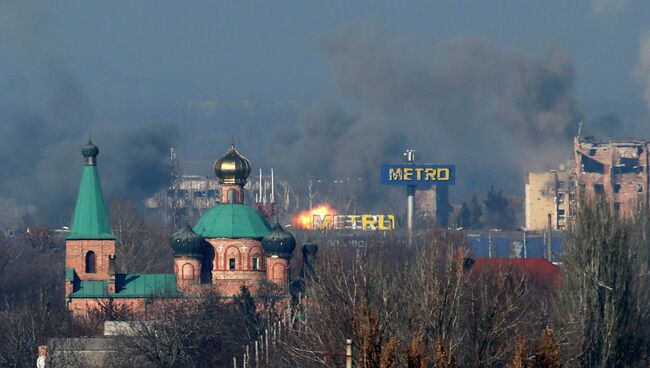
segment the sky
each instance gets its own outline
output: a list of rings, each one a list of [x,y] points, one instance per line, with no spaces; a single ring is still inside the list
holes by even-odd
[[[585,131],[614,136],[648,138],[650,91],[650,2],[630,0],[550,1],[190,1],[69,1],[61,2],[0,0],[0,129],[5,140],[0,139],[0,171],[19,171],[26,180],[6,179],[0,186],[0,196],[66,217],[74,197],[80,168],[74,165],[78,149],[91,133],[111,174],[104,181],[109,196],[133,192],[140,197],[164,184],[168,146],[176,144],[187,169],[208,175],[211,163],[233,138],[255,164],[277,167],[289,177],[301,176],[313,166],[328,176],[372,175],[374,164],[402,159],[398,154],[408,146],[419,151],[423,161],[459,161],[460,169],[467,168],[466,180],[460,180],[458,199],[462,199],[491,182],[476,178],[497,171],[494,183],[515,193],[521,192],[526,159],[535,170],[555,168],[562,155],[547,153],[557,149],[566,155],[566,138],[580,121],[585,121]],[[495,160],[472,160],[488,149],[496,151]],[[35,182],[41,195],[33,195],[27,183]],[[456,146],[485,146],[462,153]],[[324,151],[321,158],[317,152],[307,155],[313,146]],[[501,147],[513,140],[517,142],[512,150]],[[507,168],[489,169],[502,161]],[[541,136],[538,140],[518,127]]]
[[[43,3],[34,5],[45,19],[43,26],[57,42],[55,53],[75,72],[97,104],[121,105],[130,103],[122,96],[135,94],[138,100],[155,103],[161,100],[247,99],[275,101],[296,100],[307,102],[336,92],[328,75],[328,68],[318,45],[322,37],[344,26],[361,23],[376,23],[397,36],[428,41],[464,35],[481,36],[504,47],[533,52],[548,45],[557,45],[567,50],[577,70],[577,90],[580,102],[597,112],[610,105],[614,113],[625,114],[624,107],[633,104],[631,99],[639,99],[640,88],[631,75],[637,63],[641,33],[650,23],[650,4],[644,1],[623,0],[554,2],[542,1],[404,1],[329,1],[325,2],[307,1],[200,1],[186,2],[145,0],[101,2],[69,1],[53,6]]]

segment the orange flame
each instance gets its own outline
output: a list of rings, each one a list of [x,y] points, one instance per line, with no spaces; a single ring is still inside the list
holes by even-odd
[[[334,215],[338,214],[337,210],[328,204],[325,203],[314,206],[312,210],[308,210],[302,211],[292,218],[292,225],[301,229],[312,230],[313,228],[313,219],[314,215],[318,215],[322,217],[326,215]]]

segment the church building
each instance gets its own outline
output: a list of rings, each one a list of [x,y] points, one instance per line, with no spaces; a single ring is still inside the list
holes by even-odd
[[[204,214],[193,227],[189,225],[172,235],[170,242],[174,255],[174,274],[116,274],[116,239],[112,232],[101,188],[97,166],[98,147],[90,141],[82,149],[84,164],[76,206],[70,232],[66,239],[66,251],[65,296],[68,308],[76,315],[83,315],[90,310],[109,304],[128,307],[133,312],[146,314],[147,308],[153,304],[172,299],[200,293],[204,290],[218,290],[224,297],[238,294],[241,286],[245,285],[254,293],[264,282],[272,282],[282,290],[288,293],[291,258],[296,244],[294,236],[277,224],[271,227],[265,218],[252,207],[244,203],[246,181],[251,172],[251,163],[232,146],[225,155],[217,160],[214,166],[215,173],[221,185],[221,202]]]

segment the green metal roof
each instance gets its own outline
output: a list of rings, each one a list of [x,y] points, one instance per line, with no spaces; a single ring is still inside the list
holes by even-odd
[[[177,291],[176,274],[115,274],[116,294],[106,294],[107,280],[97,281],[79,281],[75,283],[74,292],[68,296],[74,298],[104,298],[108,297],[121,298],[132,298],[159,297],[163,298],[170,297],[179,297],[181,294]]]
[[[205,238],[253,238],[260,239],[271,232],[271,227],[261,214],[250,206],[242,204],[219,204],[204,214],[195,225],[193,229],[195,232]]]
[[[86,164],[83,169],[76,206],[70,233],[66,239],[72,240],[93,239],[106,239],[110,240],[115,239],[110,228],[108,216],[102,193],[99,177],[96,166]]]
[[[75,277],[75,273],[73,268],[66,268],[65,271],[65,280],[68,281],[74,281]]]

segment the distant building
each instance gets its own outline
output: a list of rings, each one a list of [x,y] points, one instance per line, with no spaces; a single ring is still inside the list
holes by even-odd
[[[526,183],[525,213],[527,230],[541,230],[549,228],[549,215],[552,230],[565,230],[567,221],[575,213],[580,201],[601,198],[610,203],[613,209],[628,217],[635,217],[641,210],[649,208],[648,184],[650,186],[649,159],[650,141],[614,141],[604,142],[578,136],[574,138],[573,148],[574,154],[571,167],[565,170],[534,173],[528,173]]]
[[[150,197],[145,199],[145,206],[149,214],[154,214],[164,219],[169,223],[180,222],[180,219],[191,222],[203,215],[206,211],[210,209],[220,202],[220,187],[217,178],[192,175],[182,175],[172,183],[169,187],[162,190]],[[173,220],[176,216],[179,220],[177,221]]]
[[[531,172],[527,174],[525,189],[525,230],[547,230],[550,225],[551,230],[562,230],[566,228],[566,224],[570,209],[569,206],[569,180],[570,176],[568,170],[558,171],[553,170],[545,172]]]
[[[574,140],[574,146],[576,169],[576,191],[578,198],[594,198],[601,196],[611,203],[614,209],[626,216],[634,216],[644,208],[648,209],[648,187],[649,183],[648,151],[650,147],[650,141],[636,141],[598,142],[577,136]]]

